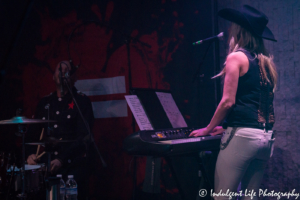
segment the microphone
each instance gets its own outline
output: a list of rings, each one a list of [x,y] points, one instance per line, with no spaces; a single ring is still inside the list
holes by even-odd
[[[65,78],[68,79],[72,76],[70,75],[71,73],[69,71],[65,73]]]
[[[79,68],[79,64],[75,66],[72,60],[70,58],[69,62],[71,66],[71,70],[67,72],[66,72],[65,76],[67,79],[71,77],[77,70]]]
[[[215,36],[201,40],[198,41],[193,43],[193,45],[198,45],[203,43],[207,41],[210,41],[223,38],[224,34],[222,31],[221,33],[220,33],[216,36]]]
[[[64,79],[69,79],[76,71],[79,67],[79,65],[75,66],[72,61],[72,60],[69,61],[70,65],[70,70],[66,70],[65,74],[62,73],[62,71],[61,64],[65,64],[63,65],[68,66],[68,64],[67,63],[62,61],[60,64],[60,66],[59,70],[60,74],[59,73],[60,77],[58,77]],[[64,85],[66,83],[62,81],[61,81]],[[65,76],[62,76],[63,75]]]

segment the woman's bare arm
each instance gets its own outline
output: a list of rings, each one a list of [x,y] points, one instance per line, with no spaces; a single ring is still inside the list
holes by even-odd
[[[213,116],[209,125],[205,128],[196,130],[191,133],[190,136],[199,136],[208,135],[217,126],[222,122],[230,111],[235,102],[238,83],[239,78],[242,71],[245,71],[245,68],[249,68],[249,64],[248,59],[244,53],[240,52],[234,52],[236,53],[231,53],[227,58],[225,67],[226,71],[224,83],[223,95],[221,100]]]

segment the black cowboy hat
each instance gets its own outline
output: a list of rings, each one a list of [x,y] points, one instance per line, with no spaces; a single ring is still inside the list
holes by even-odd
[[[263,13],[252,7],[248,5],[244,5],[239,12],[239,10],[238,10],[227,8],[220,10],[218,13],[219,16],[225,19],[235,23],[255,34],[255,35],[265,39],[277,42],[277,41],[274,36],[270,29],[266,26],[268,22],[268,17]]]

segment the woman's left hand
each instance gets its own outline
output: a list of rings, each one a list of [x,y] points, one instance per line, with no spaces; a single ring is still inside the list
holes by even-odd
[[[204,136],[209,135],[209,133],[207,129],[207,127],[204,128],[195,130],[190,133],[189,137],[195,136],[193,137]]]

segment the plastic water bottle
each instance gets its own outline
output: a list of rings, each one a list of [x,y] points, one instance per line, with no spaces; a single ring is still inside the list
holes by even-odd
[[[74,181],[74,176],[72,175],[68,175],[68,179],[66,183],[66,200],[77,200],[77,184],[75,180]]]
[[[62,176],[63,175],[59,174],[56,176],[60,178],[60,200],[65,200],[65,188],[66,186],[64,180],[63,181]]]

